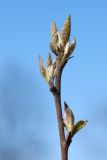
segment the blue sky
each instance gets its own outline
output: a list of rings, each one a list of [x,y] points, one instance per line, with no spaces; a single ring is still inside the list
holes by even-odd
[[[74,54],[74,58],[70,60],[65,69],[62,76],[62,105],[64,100],[65,100],[72,109],[75,115],[75,121],[82,119],[87,119],[89,124],[77,135],[75,137],[69,149],[69,159],[80,160],[86,159],[89,160],[95,160],[106,159],[107,145],[106,140],[107,128],[106,124],[107,120],[107,76],[106,72],[107,64],[107,23],[106,19],[107,15],[107,4],[106,0],[97,0],[91,1],[79,0],[47,0],[43,1],[41,0],[37,1],[33,0],[20,0],[16,1],[10,0],[4,0],[0,2],[0,160],[43,160],[41,159],[48,160],[52,159],[56,160],[60,159],[60,153],[58,131],[54,103],[52,95],[50,93],[47,85],[40,74],[38,64],[38,57],[40,53],[44,60],[44,64],[45,64],[47,56],[50,51],[49,45],[50,37],[50,29],[52,21],[55,20],[60,30],[65,20],[69,14],[71,15],[72,25],[71,40],[76,36],[77,45]]]

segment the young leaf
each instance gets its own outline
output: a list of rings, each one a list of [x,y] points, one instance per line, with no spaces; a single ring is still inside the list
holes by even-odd
[[[84,120],[81,120],[79,121],[75,124],[73,132],[73,136],[78,132],[87,124],[87,120],[83,121]]]

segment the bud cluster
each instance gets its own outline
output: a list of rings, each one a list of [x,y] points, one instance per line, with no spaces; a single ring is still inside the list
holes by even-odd
[[[50,53],[49,54],[47,59],[46,68],[44,68],[43,63],[42,57],[40,55],[39,60],[39,64],[41,73],[45,80],[50,84],[51,83],[52,84],[54,80],[55,74],[56,70],[55,72],[56,68],[56,61],[53,61],[52,63],[52,59]]]
[[[62,28],[62,32],[60,32],[56,26],[56,23],[54,22],[52,23],[51,30],[51,38],[50,47],[53,53],[55,53],[55,55],[60,56],[60,62],[62,66],[64,65],[73,52],[75,48],[76,44],[76,40],[75,37],[71,43],[70,44],[69,38],[70,40],[71,24],[71,19],[69,15],[65,22]]]
[[[74,115],[72,111],[69,107],[65,101],[64,106],[65,106],[64,115],[64,125],[69,135],[70,133],[71,137],[72,137],[86,125],[87,121],[86,120],[82,120],[78,121],[75,125],[74,122]]]
[[[57,23],[53,22],[51,27],[51,31],[50,36],[51,34],[50,41],[50,47],[52,51],[56,56],[57,57],[52,63],[52,59],[50,54],[49,54],[47,59],[46,68],[44,68],[43,63],[42,57],[40,55],[39,61],[40,71],[42,75],[48,83],[49,85],[53,86],[54,84],[54,79],[56,75],[57,66],[56,64],[60,65],[63,68],[71,55],[72,54],[74,50],[76,45],[76,42],[75,37],[71,43],[70,44],[69,38],[70,40],[71,24],[71,19],[69,15],[65,22],[62,28],[62,32],[60,32],[56,26],[56,24]],[[59,60],[57,64],[57,59]],[[61,64],[58,64],[59,63]]]

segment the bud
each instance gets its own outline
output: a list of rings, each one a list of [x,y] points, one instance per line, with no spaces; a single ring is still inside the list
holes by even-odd
[[[50,47],[53,53],[57,56],[57,48],[55,48],[55,47],[52,43],[51,41],[50,46]]]
[[[44,67],[43,66],[43,61],[41,56],[39,56],[39,63],[40,71],[43,77],[45,78],[46,76],[46,71]]]
[[[62,59],[62,65],[66,62],[70,48],[70,42],[68,41],[65,47],[64,52]]]
[[[64,55],[67,55],[69,53],[70,47],[70,42],[68,41],[65,47],[64,51]]]
[[[54,52],[57,56],[58,52],[58,48],[61,49],[59,48],[63,47],[62,35],[61,34],[59,30],[57,29],[56,24],[57,23],[53,22],[51,28],[51,34],[50,47],[53,53]]]
[[[55,75],[54,74],[54,67],[52,63],[51,65],[49,65],[46,69],[46,78],[49,83],[49,80],[53,79]]]
[[[52,22],[51,30],[51,34],[50,32],[51,36],[51,41],[52,39],[56,33],[57,31],[57,29],[55,21]]]
[[[51,64],[52,66],[52,61],[51,54],[49,52],[47,60],[46,67],[47,69]]]
[[[62,28],[62,32],[61,35],[62,33],[62,38],[64,46],[65,46],[68,41],[69,41],[71,28],[71,17],[69,15],[65,22]]]
[[[73,40],[71,43],[68,55],[68,57],[72,54],[76,46],[76,41],[75,36]]]
[[[66,62],[73,52],[75,48],[76,44],[76,39],[74,38],[71,44],[70,44],[69,40],[67,43],[64,50],[64,54],[62,58],[62,64],[63,66],[65,62]]]
[[[62,34],[58,31],[60,30],[57,30],[58,40],[57,46],[60,48],[60,46],[63,47],[63,43],[61,35]]]
[[[74,115],[72,111],[71,111],[65,101],[64,103],[65,108],[64,111],[64,123],[66,128],[68,132],[68,133],[72,133],[74,128]]]
[[[49,81],[53,81],[53,80],[55,76],[56,65],[56,61],[55,60],[52,64],[52,61],[51,54],[49,54],[47,59],[46,68],[46,78],[49,83]]]
[[[51,34],[50,32],[51,37],[49,38],[51,38],[50,43],[50,47],[53,52],[56,53],[57,49],[58,37],[57,33],[57,29],[55,21],[53,21],[51,28]]]
[[[39,57],[39,63],[40,71],[45,80],[49,82],[48,83],[52,82],[51,83],[54,81],[54,78],[56,74],[56,61],[55,61],[52,63],[51,55],[49,54],[47,59],[46,68],[46,70],[43,66],[43,64],[42,57]]]

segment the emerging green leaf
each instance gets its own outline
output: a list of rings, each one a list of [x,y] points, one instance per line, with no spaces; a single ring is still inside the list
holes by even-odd
[[[73,136],[79,131],[87,124],[87,120],[83,121],[84,120],[81,120],[79,121],[75,124],[73,132]]]

